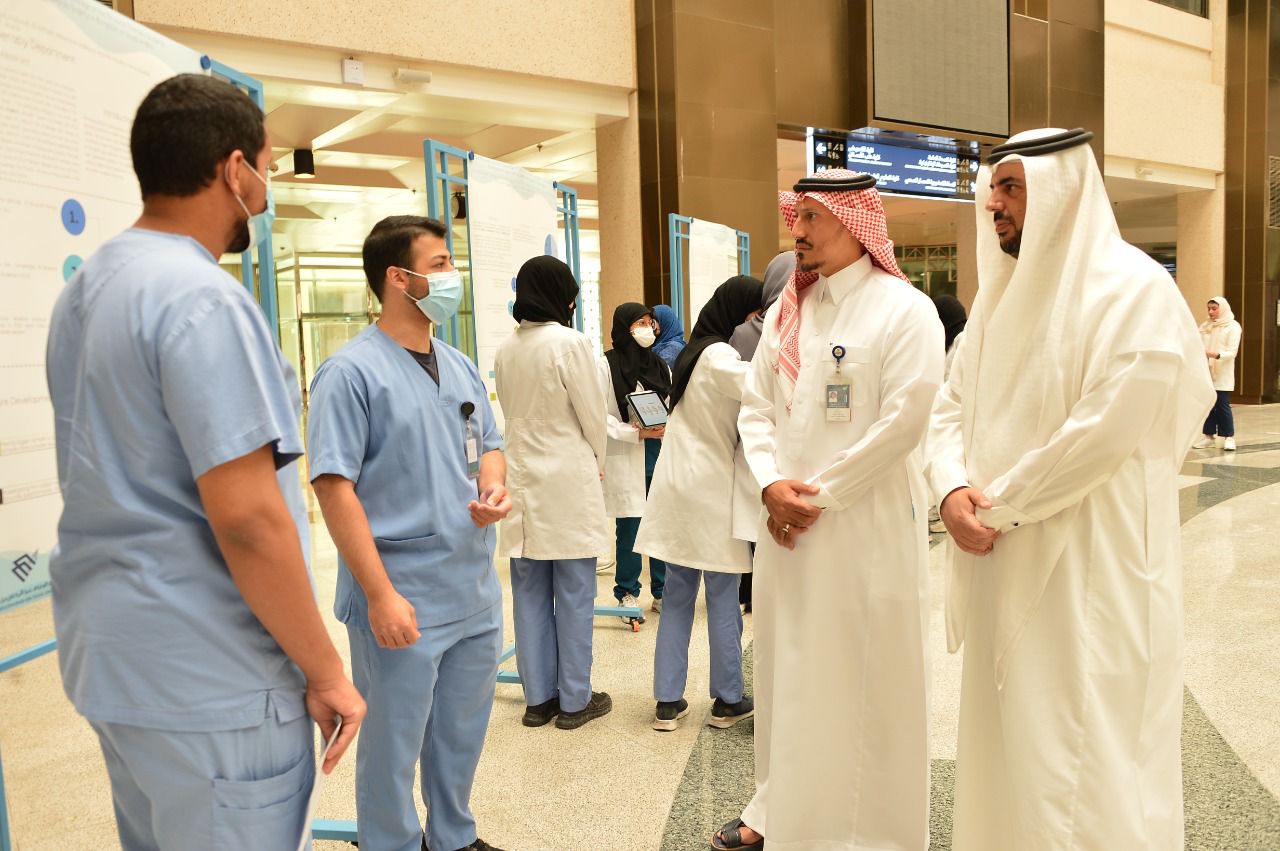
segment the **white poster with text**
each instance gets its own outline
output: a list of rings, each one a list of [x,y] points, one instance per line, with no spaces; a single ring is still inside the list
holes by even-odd
[[[724,225],[694,218],[689,227],[689,267],[688,296],[689,312],[685,318],[686,332],[691,331],[702,308],[717,288],[728,279],[739,274],[738,239],[736,230]]]

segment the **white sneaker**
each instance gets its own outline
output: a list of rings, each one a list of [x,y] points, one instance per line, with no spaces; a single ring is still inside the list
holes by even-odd
[[[619,601],[618,606],[626,608],[640,608],[638,599],[632,595],[627,594]],[[629,624],[636,623],[643,623],[646,621],[642,613],[639,617],[631,616],[619,616],[622,621]]]
[[[662,609],[663,602],[661,598],[654,598],[651,605],[650,610],[655,613],[661,613]]]
[[[1201,449],[1212,448],[1216,446],[1215,438],[1209,436],[1205,436],[1191,445],[1193,449]]]
[[[1228,437],[1224,439],[1223,449],[1226,451],[1236,451],[1236,443],[1233,437]]]

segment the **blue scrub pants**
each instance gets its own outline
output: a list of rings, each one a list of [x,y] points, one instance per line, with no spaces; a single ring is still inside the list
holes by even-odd
[[[1204,425],[1203,434],[1211,436],[1234,437],[1234,422],[1230,404],[1231,391],[1224,391],[1218,390],[1214,407],[1210,411]]]
[[[451,851],[469,846],[477,837],[469,799],[492,708],[502,636],[501,604],[454,623],[422,628],[419,640],[409,648],[382,649],[368,628],[348,625],[354,682],[369,706],[359,737],[356,761],[356,801],[359,847],[373,851],[421,851],[422,829],[413,799],[414,770],[420,765],[422,795],[428,811],[426,833],[429,848]]]
[[[739,574],[703,571],[668,563],[666,591],[656,644],[654,671],[654,698],[661,702],[674,702],[683,698],[687,678],[689,646],[700,580],[705,583],[710,661],[710,696],[731,704],[743,699],[743,688],[741,639],[743,623],[738,600]]]
[[[119,839],[124,851],[220,851],[224,849],[294,849],[302,835],[308,801],[315,775],[312,720],[306,715],[282,723],[272,713],[257,727],[219,732],[173,732],[107,722],[90,722],[100,741],[110,778]]]
[[[641,590],[639,579],[643,570],[641,556],[633,550],[641,521],[640,517],[616,517],[616,564],[614,598],[620,601],[626,593],[638,597]],[[645,439],[645,484],[647,496],[661,448],[661,439]],[[663,599],[666,571],[666,563],[658,559],[650,558],[649,563],[652,594],[655,599]]]
[[[578,712],[585,708],[591,697],[592,634],[596,588],[595,558],[563,560],[542,560],[511,558],[510,564],[517,665],[527,705],[536,706],[558,696],[562,712]]]

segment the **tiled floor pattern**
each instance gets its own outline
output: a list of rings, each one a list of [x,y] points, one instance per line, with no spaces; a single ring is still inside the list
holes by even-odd
[[[614,696],[614,713],[575,732],[519,726],[523,703],[517,686],[500,686],[473,797],[483,837],[509,851],[648,851],[704,848],[709,830],[735,814],[750,794],[751,724],[723,732],[700,726],[709,708],[705,620],[696,623],[687,696],[695,708],[680,730],[665,735],[650,731],[652,658],[658,616],[634,635],[615,619],[598,619],[595,631],[595,685]],[[1186,590],[1188,704],[1184,726],[1188,848],[1230,851],[1280,850],[1280,688],[1280,562],[1275,533],[1280,476],[1280,406],[1237,409],[1239,452],[1192,451],[1180,479]],[[14,840],[17,849],[116,849],[109,789],[94,735],[65,700],[52,655],[0,676],[0,736]],[[960,657],[945,654],[941,618],[942,547],[935,547],[930,561],[934,592],[932,621],[935,848],[947,848]],[[48,601],[0,617],[0,656],[53,635]],[[353,818],[354,759],[346,759],[326,785],[318,814],[326,818]],[[313,535],[314,568],[322,609],[331,606],[336,560],[321,524]],[[343,627],[329,617],[330,632],[345,655],[347,643]],[[611,577],[600,576],[598,601],[610,600]],[[316,851],[337,851],[346,846],[322,841]],[[506,602],[507,636],[511,635],[509,590]],[[507,589],[505,563],[498,570]]]

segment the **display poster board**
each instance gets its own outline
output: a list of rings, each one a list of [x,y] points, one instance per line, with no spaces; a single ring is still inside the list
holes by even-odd
[[[468,166],[467,210],[471,250],[471,271],[477,364],[500,427],[504,422],[497,398],[494,365],[497,348],[517,327],[513,316],[517,272],[526,260],[544,254],[564,259],[557,237],[559,224],[555,190],[552,182],[515,166],[477,155]]]
[[[4,247],[0,254],[0,613],[49,595],[48,563],[62,506],[56,471],[53,414],[46,383],[45,354],[51,310],[65,282],[103,242],[130,226],[142,209],[129,149],[129,132],[138,104],[155,84],[179,72],[201,72],[200,55],[91,0],[18,0],[0,4],[0,89],[3,93],[4,130],[0,134],[0,229]]]
[[[597,357],[603,356],[604,350],[602,334],[603,322],[600,294],[600,286],[598,273],[584,271],[580,282],[582,333],[587,336]]]
[[[688,296],[689,310],[686,316],[686,332],[691,331],[703,307],[717,288],[728,279],[740,274],[738,246],[738,236],[736,230],[725,225],[694,218],[689,226],[689,263]]]

